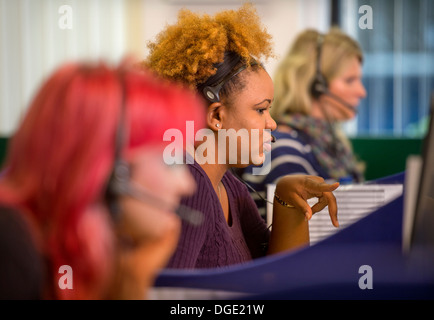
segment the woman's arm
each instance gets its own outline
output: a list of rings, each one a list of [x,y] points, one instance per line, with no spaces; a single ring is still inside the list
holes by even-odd
[[[275,194],[278,196],[274,198],[273,211],[273,221],[268,250],[268,254],[271,254],[300,247],[309,244],[309,235],[308,222],[314,213],[319,212],[328,205],[332,223],[335,227],[339,226],[337,215],[337,207],[336,200],[332,192],[339,186],[339,183],[329,184],[325,183],[323,178],[314,176],[294,175],[283,177],[277,182]],[[316,197],[320,200],[311,208],[307,202],[308,198]]]

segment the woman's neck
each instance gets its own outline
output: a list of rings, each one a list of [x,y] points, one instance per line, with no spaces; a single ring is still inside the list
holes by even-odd
[[[228,168],[226,164],[215,164],[203,163],[205,164],[200,164],[200,165],[207,175],[211,182],[214,188],[217,189],[217,188],[221,181]]]
[[[220,203],[225,220],[230,225],[232,224],[230,214],[228,195],[226,190],[222,182],[221,182],[224,175],[228,169],[228,165],[224,164],[212,164],[206,163],[201,166],[209,178],[214,190],[216,193]]]
[[[196,153],[199,148],[204,148],[203,143],[199,143],[195,145],[195,153],[194,158],[199,164],[205,172],[210,180],[215,190],[217,190],[218,186],[229,167],[227,163],[220,163],[219,159],[217,145],[218,147],[218,139],[217,135],[214,135],[214,143],[209,144],[205,150],[205,151],[201,150],[200,152]],[[211,140],[211,137],[206,138]],[[196,158],[199,157],[200,159]]]

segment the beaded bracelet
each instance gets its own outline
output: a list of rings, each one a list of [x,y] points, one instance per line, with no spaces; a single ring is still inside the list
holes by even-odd
[[[294,208],[296,207],[284,201],[283,201],[276,193],[274,197],[277,202],[283,206],[287,207],[288,208]]]

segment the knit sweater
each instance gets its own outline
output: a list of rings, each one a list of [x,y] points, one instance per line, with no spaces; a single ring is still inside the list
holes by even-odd
[[[168,264],[168,268],[208,268],[221,267],[249,261],[254,258],[264,255],[264,244],[268,243],[269,232],[264,221],[260,216],[254,202],[245,186],[228,171],[222,178],[222,182],[227,192],[229,204],[230,215],[229,224],[226,220],[218,198],[208,177],[200,165],[195,163],[188,166],[196,182],[196,191],[194,195],[182,199],[181,203],[203,213],[204,217],[203,221],[198,227],[183,221],[180,238],[177,249]]]

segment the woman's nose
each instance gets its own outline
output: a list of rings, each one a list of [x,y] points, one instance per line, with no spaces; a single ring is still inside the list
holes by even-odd
[[[267,121],[266,125],[266,129],[271,129],[269,130],[274,131],[277,127],[277,125],[275,121],[271,116],[272,115],[269,115]]]
[[[358,90],[358,94],[359,98],[363,99],[364,98],[366,97],[367,93],[365,88],[362,82],[360,81],[359,87]]]

